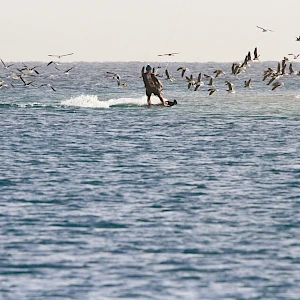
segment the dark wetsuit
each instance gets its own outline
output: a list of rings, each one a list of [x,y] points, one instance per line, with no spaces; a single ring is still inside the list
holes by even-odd
[[[152,73],[145,73],[143,67],[142,74],[143,79],[146,89],[146,94],[149,98],[152,94],[152,93],[157,96],[161,96],[161,88],[159,82],[159,81],[156,76]]]

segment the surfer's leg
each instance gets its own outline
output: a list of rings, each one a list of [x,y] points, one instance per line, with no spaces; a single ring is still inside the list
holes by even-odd
[[[147,100],[147,104],[150,105],[151,105],[151,96],[152,92],[148,90],[146,90]]]
[[[166,102],[165,101],[161,95],[162,94],[158,94],[158,96],[163,105],[166,106]]]

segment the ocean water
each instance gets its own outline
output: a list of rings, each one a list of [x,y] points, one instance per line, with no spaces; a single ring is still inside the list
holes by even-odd
[[[171,299],[300,299],[300,75],[284,75],[279,80],[285,84],[272,91],[267,81],[262,81],[264,71],[269,67],[276,69],[278,62],[256,62],[237,76],[231,75],[231,63],[160,63],[159,74],[167,67],[174,79],[173,83],[162,77],[164,97],[169,100],[177,99],[178,105],[168,108],[157,105],[148,108],[140,70],[147,62],[109,63],[63,63],[56,67],[39,62],[28,62],[29,67],[37,66],[38,74],[23,75],[25,83],[33,81],[32,85],[26,86],[19,80],[11,78],[12,71],[23,66],[18,62],[8,70],[0,69],[0,76],[8,86],[0,88],[0,159],[0,299]],[[180,65],[188,67],[187,76],[197,77],[199,72],[212,75],[214,70],[221,69],[226,73],[215,79],[216,92],[209,97],[206,77],[201,80],[205,83],[196,91],[188,88],[186,80],[177,69]],[[236,92],[227,94],[225,80],[231,81]],[[115,72],[121,75],[121,85],[114,79],[106,72]],[[244,89],[244,81],[252,78],[252,89]],[[300,70],[300,63],[293,62],[294,70]],[[74,65],[68,76],[63,72]],[[153,96],[153,105],[160,101]]]

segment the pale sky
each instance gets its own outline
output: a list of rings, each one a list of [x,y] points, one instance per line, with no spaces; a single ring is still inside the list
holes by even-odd
[[[63,61],[145,61],[151,62],[155,61],[218,62],[230,62],[242,60],[248,52],[257,47],[262,61],[274,60],[279,61],[289,53],[300,54],[300,42],[296,42],[296,36],[300,36],[300,0],[254,0],[250,1],[238,0],[54,0],[14,0],[8,1],[2,0],[0,13],[1,35],[0,58],[7,62],[14,61],[49,61],[48,54],[61,54],[74,52],[74,56],[64,57]],[[178,56],[161,58],[157,55],[170,52],[179,52]],[[255,26],[260,26],[275,31],[264,33]]]

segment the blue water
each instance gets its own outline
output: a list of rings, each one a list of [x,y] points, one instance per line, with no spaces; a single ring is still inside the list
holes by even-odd
[[[207,79],[203,78],[204,85],[196,92],[187,88],[187,83],[176,70],[183,63],[169,63],[168,70],[176,79],[172,82],[162,78],[165,97],[170,100],[177,99],[179,105],[167,108],[157,105],[147,107],[140,71],[145,62],[115,63],[64,63],[56,69],[43,63],[27,62],[30,66],[38,65],[39,75],[23,78],[27,82],[34,80],[33,86],[26,87],[19,81],[8,77],[12,71],[0,69],[0,77],[9,85],[0,89],[0,159],[0,299],[235,299],[300,299],[300,75],[285,75],[279,79],[285,84],[273,91],[262,79],[264,70],[269,67],[276,68],[278,62],[258,62],[236,77],[230,73],[231,63],[185,63],[190,70],[187,74],[197,76],[199,72],[213,75],[213,70],[221,68],[227,73],[214,80],[219,91],[208,97]],[[108,70],[121,75],[121,83],[127,82],[128,87],[118,86],[116,80],[106,77]],[[227,94],[225,80],[234,82],[235,94]],[[244,81],[252,77],[252,89],[244,89]],[[68,76],[61,71],[76,64]],[[55,88],[56,93],[48,86],[38,87],[49,83]],[[293,63],[295,69],[300,69],[300,63]],[[159,104],[158,98],[153,98],[153,104]]]

